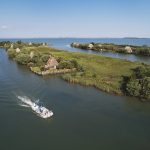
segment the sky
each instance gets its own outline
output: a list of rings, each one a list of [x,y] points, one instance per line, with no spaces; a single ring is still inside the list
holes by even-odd
[[[86,37],[84,38],[112,37],[116,38],[123,37],[141,37],[150,38],[150,0],[0,0],[0,38],[30,38],[63,37]]]

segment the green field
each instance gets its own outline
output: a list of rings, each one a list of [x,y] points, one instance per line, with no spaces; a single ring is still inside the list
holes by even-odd
[[[41,53],[45,53],[49,52],[56,57],[60,57],[67,60],[68,59],[74,59],[82,66],[84,71],[75,73],[62,75],[62,78],[72,83],[77,83],[88,86],[93,86],[104,91],[105,91],[118,94],[122,94],[121,90],[120,89],[122,78],[122,76],[130,75],[132,73],[132,69],[137,67],[137,66],[141,65],[141,63],[135,62],[131,62],[124,60],[117,59],[105,57],[94,55],[83,54],[81,53],[70,52],[58,50],[51,48],[46,48],[42,47],[44,48],[35,48],[35,50]]]

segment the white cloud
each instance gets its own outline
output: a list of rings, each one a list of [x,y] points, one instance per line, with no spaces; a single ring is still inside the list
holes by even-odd
[[[4,30],[8,29],[8,26],[4,25],[3,26],[2,24],[1,29]]]

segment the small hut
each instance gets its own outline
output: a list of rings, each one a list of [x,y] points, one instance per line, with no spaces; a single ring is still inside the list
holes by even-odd
[[[33,43],[29,42],[29,46],[33,45],[31,44]]]
[[[42,45],[42,46],[46,47],[47,45],[48,44],[43,42]]]
[[[133,52],[131,47],[130,46],[126,46],[125,49],[127,53],[132,53]]]
[[[16,53],[19,53],[21,50],[18,48],[16,48]]]
[[[30,58],[32,59],[34,56],[34,52],[32,50],[30,53]]]
[[[88,49],[91,49],[95,46],[93,44],[89,44],[88,47]]]
[[[13,49],[14,46],[12,42],[10,49],[11,47]]]
[[[58,64],[57,60],[53,57],[50,57],[49,60],[48,59],[46,66],[45,64],[45,69],[56,69],[58,65]]]
[[[79,47],[80,45],[80,44],[75,42],[71,44],[73,45],[71,46],[75,47]]]

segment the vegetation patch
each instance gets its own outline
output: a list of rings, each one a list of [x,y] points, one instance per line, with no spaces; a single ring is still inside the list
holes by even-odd
[[[41,75],[55,74],[66,73],[74,72],[76,70],[80,71],[82,67],[80,66],[76,60],[70,59],[64,59],[61,57],[55,57],[52,52],[54,51],[52,49],[48,50],[45,49],[47,49],[47,45],[45,42],[44,44],[40,43],[25,43],[21,41],[18,41],[14,43],[9,42],[5,41],[7,42],[2,42],[0,45],[3,45],[7,50],[8,56],[13,59],[17,61],[19,64],[26,65],[35,73]]]
[[[123,91],[126,95],[137,97],[143,99],[149,99],[150,101],[150,66],[143,64],[143,65],[138,67],[134,69],[133,70],[132,74],[129,76],[124,76],[123,81],[122,87]]]
[[[111,43],[95,43],[91,42],[93,43],[88,43],[82,44],[84,43],[80,44],[82,43],[72,43],[71,46],[75,48],[85,49],[86,50],[101,51],[105,51],[116,52],[120,53],[133,54],[137,55],[150,56],[150,47],[149,47],[146,45],[141,46],[125,45],[119,45]]]

